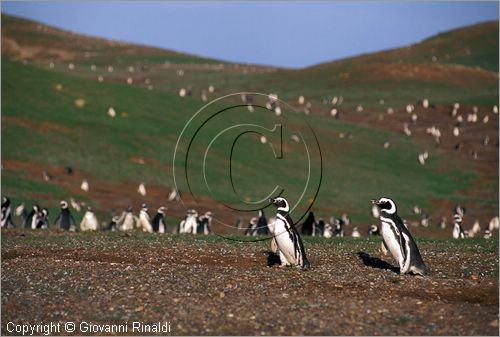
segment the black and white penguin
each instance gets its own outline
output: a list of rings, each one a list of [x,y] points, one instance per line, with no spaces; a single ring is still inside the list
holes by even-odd
[[[43,208],[40,213],[36,227],[38,229],[48,229],[49,227],[49,212],[47,208]]]
[[[10,228],[14,227],[14,225],[12,221],[11,206],[11,202],[9,198],[4,196],[2,197],[1,212],[1,227],[4,228]]]
[[[244,234],[246,236],[257,236],[257,235],[258,217],[252,217],[250,220],[246,230]]]
[[[60,229],[66,230],[75,231],[76,229],[75,221],[68,207],[68,203],[64,200],[60,202],[61,208],[61,210],[59,214],[55,220],[54,225],[58,225]]]
[[[316,222],[314,213],[311,211],[310,211],[307,218],[304,221],[301,226],[301,234],[304,235],[312,235],[313,233],[313,229]]]
[[[465,208],[459,205],[456,205],[454,209],[452,237],[455,239],[461,239],[465,238],[465,233],[462,226],[463,218],[465,214]]]
[[[147,205],[144,203],[142,204],[141,205],[141,209],[139,215],[138,227],[142,229],[142,230],[146,232],[151,233],[153,232],[153,228],[151,222],[150,215],[149,217]]]
[[[88,206],[87,209],[86,213],[84,215],[80,224],[80,230],[83,231],[93,231],[97,230],[99,226],[98,221],[95,215],[95,214],[90,206]]]
[[[134,229],[136,222],[136,218],[133,213],[133,207],[129,205],[122,213],[120,217],[118,222],[119,226],[119,229],[123,231],[130,231]]]
[[[257,235],[268,235],[269,233],[267,224],[267,220],[266,218],[263,210],[259,210],[258,213],[257,231]]]
[[[274,237],[279,251],[281,263],[282,266],[293,265],[306,269],[310,269],[310,264],[306,256],[306,254],[301,237],[297,231],[289,214],[289,205],[286,199],[278,197],[270,200],[277,208],[276,220],[274,226]]]
[[[198,226],[197,233],[201,234],[208,235],[212,233],[211,225],[212,221],[212,212],[208,211],[203,215],[199,217],[198,222]]]
[[[374,224],[372,224],[369,229],[369,233],[367,233],[371,236],[381,235],[380,234],[380,232],[378,226]]]
[[[334,228],[334,236],[337,237],[344,237],[344,226],[342,222],[338,219],[333,218],[333,222],[335,227]]]
[[[405,274],[410,273],[423,275],[427,272],[427,268],[423,261],[417,246],[413,238],[408,230],[404,225],[401,219],[397,214],[396,204],[390,198],[381,198],[377,200],[372,200],[372,203],[377,205],[381,211],[380,217],[381,223],[381,227],[380,231],[385,245],[399,264],[400,269],[400,273]]]
[[[361,235],[357,227],[354,227],[351,234],[352,237],[357,238],[361,237]]]
[[[161,234],[166,232],[167,231],[167,227],[166,223],[165,216],[166,207],[161,206],[157,211],[157,212],[152,221],[152,226],[153,232],[157,232]]]
[[[313,231],[312,236],[317,236],[322,237],[324,234],[325,227],[325,223],[323,219],[320,218],[318,221],[313,224]]]
[[[25,220],[24,224],[24,228],[27,228],[36,229],[36,226],[38,222],[38,219],[40,215],[40,207],[36,204],[35,203],[32,207],[32,210],[28,215]]]
[[[104,230],[111,231],[116,231],[118,229],[119,217],[117,216],[113,216],[110,222]]]

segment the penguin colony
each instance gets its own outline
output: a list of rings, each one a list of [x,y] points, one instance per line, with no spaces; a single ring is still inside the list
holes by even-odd
[[[282,267],[293,266],[306,270],[311,268],[301,236],[302,235],[320,236],[328,238],[345,236],[345,228],[351,224],[349,217],[345,212],[337,219],[331,216],[329,224],[321,218],[317,220],[312,210],[302,224],[296,225],[290,217],[290,207],[286,198],[278,197],[269,200],[277,209],[276,215],[267,220],[263,210],[259,210],[258,216],[251,219],[247,227],[243,228],[241,219],[238,219],[237,229],[245,230],[245,235],[250,236],[271,235],[271,252],[268,252],[268,265],[278,264]],[[409,231],[407,222],[399,217],[395,202],[389,198],[372,199],[371,216],[380,222],[380,227],[375,224],[370,225],[367,235],[372,236],[382,236],[381,249],[386,256],[389,252],[398,263],[401,273],[425,275],[428,269],[423,260],[415,241]],[[150,217],[147,206],[144,202],[137,217],[129,205],[119,216],[113,215],[107,226],[100,226],[96,216],[89,205],[78,227],[82,231],[108,230],[113,231],[127,231],[138,230],[150,233],[167,233],[166,207],[159,207],[154,217]],[[212,234],[212,212],[208,211],[201,215],[194,209],[188,209],[185,216],[171,232],[177,234],[199,234],[208,235]],[[50,227],[48,209],[35,204],[29,213],[23,203],[15,208],[15,215],[22,218],[22,227],[29,229],[46,229]],[[464,231],[462,224],[466,211],[462,205],[456,205],[453,210],[453,219],[452,238],[459,239],[481,235],[481,226],[476,219],[470,231]],[[54,227],[73,232],[77,231],[77,225],[67,202],[63,200],[60,204],[60,210],[54,222]],[[1,208],[1,228],[10,228],[15,227],[12,217],[12,206],[10,198],[3,196]],[[492,232],[499,229],[499,217],[495,216],[484,231],[483,237],[487,239],[492,238]],[[420,222],[421,226],[429,226],[431,217],[424,213]],[[350,234],[354,239],[363,236],[355,225]],[[73,209],[81,209],[81,203],[70,198]],[[446,219],[444,216],[437,226],[442,229],[446,229]],[[415,205],[412,210],[415,215],[423,214],[421,208]]]

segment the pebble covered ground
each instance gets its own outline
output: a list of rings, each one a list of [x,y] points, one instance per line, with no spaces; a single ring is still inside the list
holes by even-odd
[[[380,253],[380,238],[305,238],[305,245],[312,267],[308,272],[293,268],[268,267],[265,253],[269,248],[269,241],[246,243],[225,240],[215,237],[201,237],[166,235],[161,236],[139,233],[63,233],[56,231],[36,231],[2,230],[1,267],[2,294],[1,331],[3,335],[13,334],[6,330],[7,323],[91,322],[99,325],[141,321],[145,323],[170,322],[171,335],[493,335],[498,335],[499,294],[498,287],[498,239],[445,240],[417,239],[424,260],[432,270],[426,277],[399,275],[393,259]],[[74,334],[86,334],[77,330]]]

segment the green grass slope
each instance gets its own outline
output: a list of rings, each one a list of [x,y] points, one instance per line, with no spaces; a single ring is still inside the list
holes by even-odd
[[[70,193],[67,189],[41,182],[41,173],[45,166],[71,166],[105,182],[144,182],[166,189],[173,184],[171,165],[177,138],[188,119],[203,105],[195,99],[183,99],[173,95],[115,83],[103,83],[43,69],[37,66],[2,60],[2,162],[15,161],[39,166],[39,177],[27,174],[21,170],[2,169],[2,193],[18,200],[34,200],[43,195],[43,202],[55,204]],[[416,155],[431,144],[418,143],[398,133],[379,130],[318,116],[311,116],[307,120],[314,130],[321,146],[323,158],[323,180],[315,207],[322,217],[347,210],[358,221],[369,221],[369,200],[375,196],[389,195],[398,200],[404,215],[413,204],[427,205],[430,198],[454,200],[460,198],[460,191],[475,174],[459,170],[454,158],[431,148],[429,165],[422,167],[416,163]],[[234,181],[242,196],[254,200],[273,188],[278,181],[288,195],[297,195],[303,188],[305,167],[303,154],[299,151],[301,145],[292,143],[290,136],[301,122],[293,119],[284,129],[284,157],[282,161],[274,160],[267,144],[261,144],[256,137],[245,137],[238,141],[234,158]],[[193,183],[201,195],[228,202],[234,201],[234,194],[226,189],[215,188],[212,194],[201,186],[205,184],[201,175],[203,150],[217,132],[226,125],[237,123],[258,123],[270,129],[276,122],[276,116],[268,113],[245,113],[245,109],[212,124],[199,135],[200,145],[195,144],[192,165],[194,172]],[[214,149],[208,176],[212,186],[227,186],[227,151],[233,140],[229,137],[221,140]],[[133,157],[141,157],[158,165],[141,165],[129,159]],[[119,115],[111,119],[105,111],[112,105]],[[81,97],[87,102],[83,108],[76,107],[74,101]],[[382,145],[388,139],[393,144],[389,150],[384,151]],[[339,138],[340,132],[353,134],[353,139]],[[61,83],[64,89],[60,92],[54,88]]]

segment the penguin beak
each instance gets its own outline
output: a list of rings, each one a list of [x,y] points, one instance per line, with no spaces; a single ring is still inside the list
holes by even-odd
[[[372,204],[377,205],[379,205],[379,201],[377,199],[373,199],[371,200]]]
[[[275,203],[275,199],[274,198],[270,198],[269,201],[270,203],[274,204]]]

